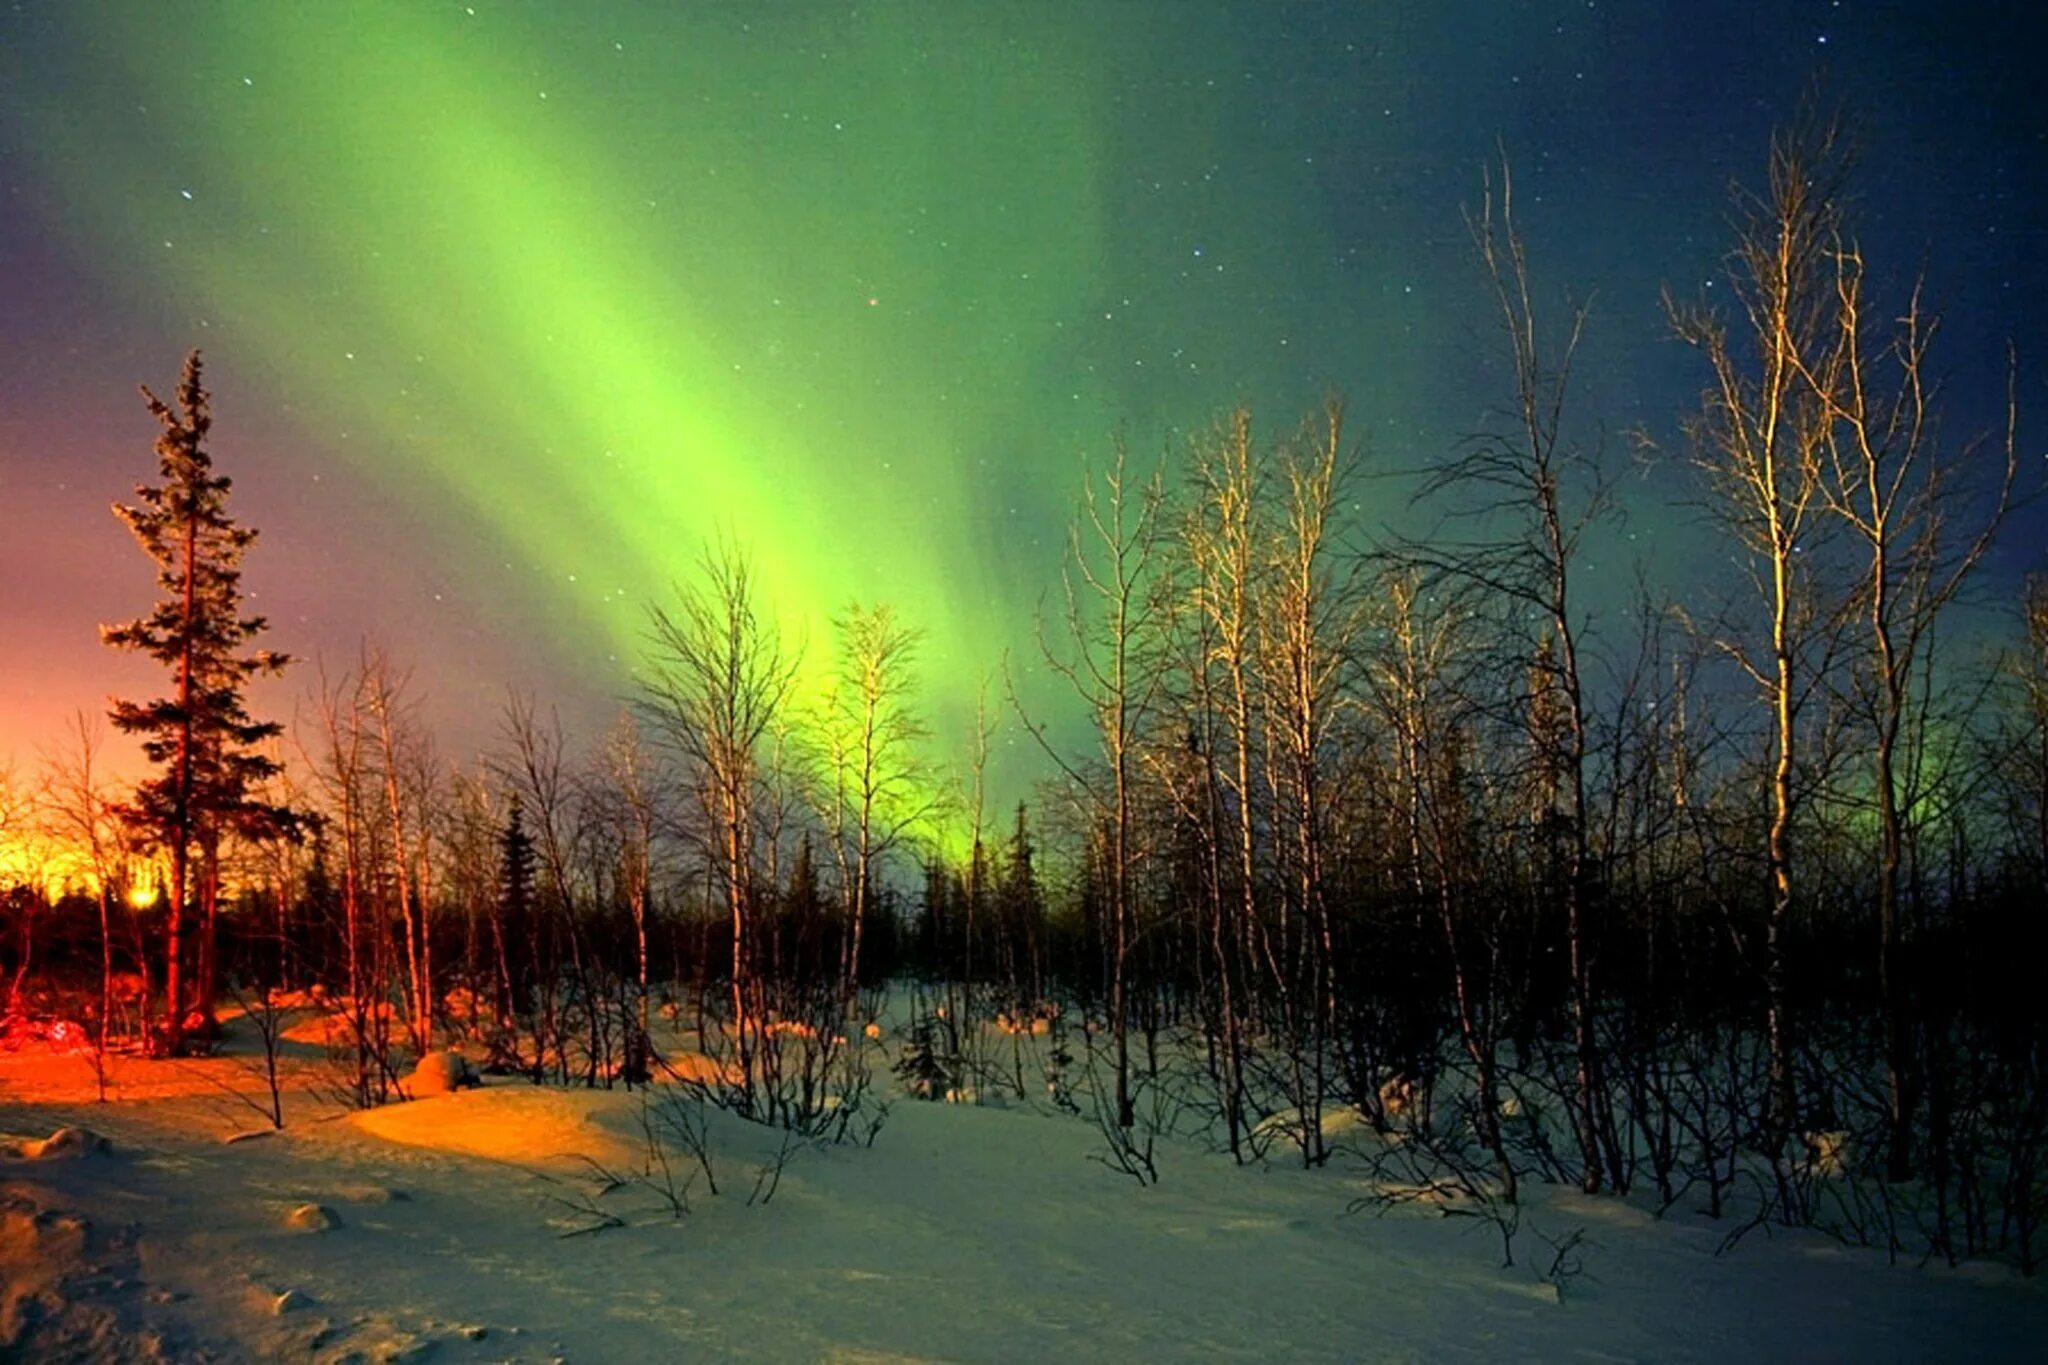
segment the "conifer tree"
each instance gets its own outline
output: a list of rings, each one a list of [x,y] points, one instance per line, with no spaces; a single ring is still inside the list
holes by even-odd
[[[236,523],[226,508],[232,480],[215,472],[205,446],[211,423],[208,394],[202,385],[200,353],[188,355],[173,407],[143,387],[143,398],[163,429],[155,444],[161,483],[137,486],[137,504],[113,507],[155,566],[162,596],[149,615],[101,629],[105,644],[146,654],[171,670],[172,694],[145,702],[114,700],[110,716],[121,732],[143,736],[143,751],[160,772],[140,785],[122,816],[164,852],[171,866],[165,942],[165,1050],[178,1051],[186,1024],[186,917],[196,889],[200,914],[199,985],[190,1002],[210,1017],[219,841],[230,832],[256,833],[290,827],[290,812],[261,802],[251,793],[279,771],[276,762],[256,749],[282,727],[250,718],[241,693],[250,677],[283,669],[286,656],[250,647],[267,626],[263,617],[241,614],[240,561],[258,533]],[[195,888],[193,852],[200,854]]]
[[[534,841],[524,826],[523,804],[517,792],[511,796],[507,821],[500,837],[500,911],[494,922],[495,947],[499,962],[499,1017],[501,1029],[509,1033],[517,1030],[517,1021],[531,1011],[534,967],[531,956],[524,950],[533,916],[534,884]]]
[[[997,889],[1003,938],[1003,954],[1008,967],[1010,1007],[1024,1015],[1043,999],[1040,932],[1045,908],[1034,866],[1035,848],[1029,828],[1026,804],[1020,802]]]

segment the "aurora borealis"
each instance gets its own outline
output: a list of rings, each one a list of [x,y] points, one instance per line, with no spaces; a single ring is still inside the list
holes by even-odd
[[[1394,4],[415,4],[371,0],[343,5],[21,5],[0,18],[0,594],[0,756],[27,753],[71,711],[126,683],[93,627],[132,612],[148,581],[106,506],[151,469],[136,381],[167,385],[187,347],[204,346],[237,513],[264,532],[248,575],[280,648],[344,665],[367,635],[406,660],[456,749],[487,741],[506,684],[532,689],[587,728],[628,692],[646,609],[717,534],[750,546],[785,623],[824,664],[827,618],[850,599],[889,601],[924,631],[928,707],[943,741],[965,732],[977,682],[1011,656],[1029,693],[1036,604],[1056,580],[1064,522],[1083,469],[1122,425],[1141,454],[1242,399],[1283,427],[1327,388],[1345,392],[1374,463],[1412,469],[1478,424],[1488,402],[1487,323],[1458,215],[1498,138],[1515,160],[1540,276],[1596,303],[1581,398],[1604,432],[1669,431],[1700,378],[1662,333],[1658,289],[1712,287],[1728,177],[1754,175],[1768,131],[1822,64],[1847,98],[1870,109],[1869,234],[1901,272],[1925,259],[1949,312],[1956,422],[1979,426],[2006,335],[2037,363],[2021,395],[2039,413],[2047,120],[2033,98],[2024,6],[1706,5]],[[1652,478],[1631,527],[1658,537],[1691,519]],[[2037,513],[1992,565],[1996,583],[2040,567]]]

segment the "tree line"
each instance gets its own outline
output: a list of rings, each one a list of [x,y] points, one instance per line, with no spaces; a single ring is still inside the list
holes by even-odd
[[[82,1018],[93,1033],[171,1052],[205,1043],[221,992],[316,991],[333,1014],[350,1095],[366,1105],[402,1092],[401,1060],[458,1039],[534,1083],[639,1084],[670,1063],[661,1039],[691,1032],[729,1106],[767,1122],[816,1122],[893,1009],[911,1092],[974,1099],[1002,1091],[1092,1118],[1113,1167],[1156,1180],[1160,1135],[1193,1132],[1235,1158],[1325,1164],[1341,1146],[1441,1196],[1509,1210],[1528,1179],[1828,1230],[1905,1255],[2003,1253],[2032,1269],[2048,1204],[2048,1019],[2030,986],[2048,870],[2048,584],[2027,587],[2010,645],[1988,656],[1957,645],[1956,613],[2016,494],[2017,402],[2008,372],[2003,429],[1961,441],[1942,426],[1936,315],[1918,290],[1878,300],[1855,235],[1841,129],[1812,116],[1774,138],[1762,183],[1734,194],[1728,307],[1667,298],[1671,330],[1698,354],[1702,397],[1668,448],[1739,573],[1675,599],[1589,588],[1584,551],[1626,508],[1572,387],[1586,312],[1546,312],[1502,164],[1466,220],[1507,363],[1494,417],[1430,468],[1417,499],[1435,530],[1411,541],[1367,538],[1357,508],[1372,495],[1340,401],[1272,433],[1237,408],[1153,467],[1121,449],[1085,478],[1039,650],[1085,726],[983,690],[970,734],[935,737],[919,713],[918,631],[884,605],[851,605],[834,621],[829,687],[810,689],[738,545],[712,545],[674,597],[649,610],[644,689],[610,734],[581,749],[533,698],[509,700],[497,753],[469,767],[439,757],[404,669],[374,651],[313,687],[313,717],[289,734],[245,714],[242,685],[281,665],[238,598],[242,529],[203,450],[209,419],[197,355],[161,420],[160,482],[120,513],[160,572],[156,610],[106,635],[165,664],[171,695],[114,709],[156,768],[133,793],[104,787],[88,722],[44,775],[39,820],[90,861],[76,893],[10,892],[11,1015]],[[1027,806],[988,809],[987,753],[1004,726],[1035,740],[1051,774]],[[126,847],[163,868],[163,890],[139,912],[122,897]]]

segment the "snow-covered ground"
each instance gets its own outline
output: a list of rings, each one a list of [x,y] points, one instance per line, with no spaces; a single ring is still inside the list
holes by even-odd
[[[241,1040],[239,1055],[188,1063],[117,1062],[112,1103],[97,1105],[88,1058],[24,1052],[0,1063],[0,1360],[822,1360],[2038,1360],[2048,1351],[2048,1296],[1997,1266],[1906,1268],[1814,1236],[1755,1233],[1717,1257],[1727,1226],[1534,1187],[1511,1270],[1490,1227],[1414,1205],[1384,1216],[1346,1212],[1370,1188],[1362,1167],[1340,1155],[1327,1170],[1241,1167],[1196,1145],[1162,1140],[1159,1185],[1147,1188],[1091,1159],[1101,1141],[1089,1122],[1019,1109],[896,1101],[873,1147],[806,1148],[792,1155],[771,1201],[747,1201],[775,1135],[714,1112],[710,1129],[717,1197],[685,1154],[673,1169],[694,1180],[682,1218],[644,1181],[600,1193],[589,1159],[622,1176],[647,1170],[639,1095],[540,1089],[513,1081],[349,1115],[313,1047],[293,1045],[284,1131],[256,1136],[261,1081]],[[1552,1240],[1578,1230],[1582,1273],[1546,1284]],[[67,1125],[106,1137],[104,1151],[87,1140],[43,1141]],[[621,1225],[591,1232],[598,1210]]]

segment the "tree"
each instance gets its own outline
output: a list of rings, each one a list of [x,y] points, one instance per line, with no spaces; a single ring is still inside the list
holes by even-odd
[[[1279,983],[1291,1026],[1292,1098],[1301,1120],[1304,1163],[1316,1166],[1326,1159],[1320,1125],[1327,1047],[1336,1015],[1336,951],[1326,884],[1331,814],[1331,750],[1335,724],[1346,707],[1344,670],[1357,626],[1355,598],[1330,564],[1344,472],[1342,404],[1332,398],[1319,423],[1310,425],[1284,450],[1281,462],[1282,495],[1269,552],[1271,563],[1267,607],[1259,624],[1267,708],[1276,752],[1272,777],[1286,838],[1276,842],[1291,875],[1281,899],[1280,951],[1283,970],[1302,964],[1294,986]],[[1287,912],[1291,900],[1296,923],[1290,935]]]
[[[2048,881],[2048,578],[2034,576],[2025,586],[2020,607],[2023,638],[2002,662],[2000,680],[2003,694],[1989,742],[1993,788],[2005,824],[2007,844],[2023,884],[2038,886]]]
[[[24,836],[33,832],[34,793],[17,785],[11,765],[0,765],[0,853],[7,853],[13,866],[7,868],[6,898],[0,905],[14,905],[22,916],[22,944],[9,985],[4,1008],[0,1008],[0,1019],[14,1019],[21,1014],[21,994],[32,959],[34,920],[44,898],[44,886],[32,884],[37,866],[46,859],[28,843]]]
[[[842,995],[850,1014],[858,988],[864,927],[873,900],[878,865],[929,812],[928,784],[915,751],[927,732],[911,704],[919,632],[904,625],[887,604],[864,607],[856,602],[835,622],[840,648],[839,670],[826,723],[833,773],[832,832],[842,871],[842,897],[850,923],[842,955]]]
[[[205,445],[211,426],[209,395],[202,385],[201,356],[197,350],[188,355],[173,407],[143,387],[145,403],[163,428],[155,444],[161,483],[137,486],[138,503],[113,508],[155,567],[162,596],[151,614],[101,629],[105,644],[146,654],[171,670],[172,695],[146,702],[116,700],[110,714],[118,730],[144,737],[144,753],[161,772],[139,786],[123,817],[164,851],[170,866],[165,952],[166,1019],[162,1047],[178,1051],[186,1022],[185,930],[195,850],[199,853],[201,930],[196,1006],[210,1021],[220,840],[230,833],[288,826],[291,813],[253,799],[251,789],[278,771],[276,761],[256,748],[282,727],[250,718],[242,690],[252,677],[280,672],[287,656],[249,646],[267,627],[263,616],[241,614],[240,562],[258,532],[235,521],[226,507],[232,480],[215,472]]]
[[[1726,271],[1740,314],[1740,332],[1707,307],[1668,305],[1675,333],[1705,355],[1711,374],[1700,414],[1687,425],[1692,454],[1712,507],[1741,549],[1764,611],[1764,640],[1760,649],[1731,636],[1719,642],[1754,683],[1768,714],[1769,819],[1764,843],[1769,899],[1761,953],[1772,1099],[1765,1134],[1766,1150],[1777,1159],[1797,1124],[1784,943],[1800,890],[1794,847],[1795,817],[1801,805],[1802,714],[1819,684],[1822,664],[1815,651],[1829,631],[1816,580],[1830,406],[1807,379],[1826,370],[1832,320],[1829,253],[1839,239],[1845,154],[1834,124],[1810,120],[1773,138],[1763,192],[1735,191],[1736,241]]]
[[[376,763],[389,826],[386,842],[392,886],[396,894],[404,943],[409,1037],[417,1056],[423,1056],[432,1048],[434,1013],[432,936],[429,918],[432,902],[432,828],[428,814],[434,801],[434,765],[430,739],[417,724],[413,701],[407,694],[411,671],[395,669],[383,652],[365,647],[359,673],[359,695],[374,723]]]
[[[1233,1156],[1239,1155],[1244,1115],[1245,1032],[1238,1027],[1238,1015],[1252,1010],[1249,997],[1240,1005],[1233,990],[1233,958],[1245,957],[1258,925],[1258,791],[1255,756],[1264,748],[1254,683],[1258,662],[1254,622],[1263,609],[1267,563],[1260,553],[1266,537],[1261,513],[1265,487],[1264,469],[1253,443],[1250,410],[1241,406],[1230,412],[1213,437],[1196,448],[1196,502],[1182,525],[1181,536],[1195,621],[1202,643],[1191,673],[1197,694],[1205,699],[1196,740],[1205,765],[1205,804],[1228,808],[1228,830],[1220,808],[1212,819],[1218,851],[1210,946],[1220,993],[1222,1107]],[[1235,926],[1226,926],[1223,843],[1236,880]],[[1217,758],[1224,740],[1230,745],[1227,760]],[[1224,723],[1216,725],[1209,713],[1221,709]]]
[[[1085,479],[1080,506],[1068,529],[1067,562],[1063,569],[1064,625],[1071,644],[1063,654],[1049,645],[1040,621],[1041,650],[1047,662],[1091,711],[1103,770],[1088,774],[1059,755],[1042,729],[1018,708],[1020,721],[1075,786],[1105,847],[1103,861],[1109,903],[1110,1021],[1115,1042],[1117,1127],[1129,1130],[1136,1121],[1129,1080],[1127,977],[1133,938],[1131,875],[1140,853],[1134,836],[1136,761],[1141,739],[1156,710],[1163,674],[1155,651],[1167,604],[1162,593],[1163,475],[1158,471],[1134,484],[1121,438],[1109,468]]]
[[[1034,864],[1035,849],[1029,827],[1026,804],[1018,803],[1013,831],[999,874],[996,892],[1008,984],[1008,1008],[1018,1019],[1025,1019],[1045,998],[1041,964],[1044,910],[1043,898]]]
[[[680,591],[674,609],[650,609],[650,666],[645,705],[653,725],[688,768],[701,816],[698,830],[709,865],[721,885],[731,926],[731,1000],[742,1082],[739,1104],[751,1117],[757,1100],[757,1055],[767,1024],[752,941],[756,895],[755,857],[759,818],[757,798],[764,744],[790,698],[800,661],[785,653],[778,633],[760,611],[750,562],[736,547],[724,546],[704,553],[699,584]]]
[[[1484,894],[1480,849],[1470,800],[1472,732],[1480,716],[1466,672],[1478,647],[1470,637],[1478,614],[1453,594],[1426,593],[1419,568],[1397,563],[1385,574],[1381,587],[1382,615],[1366,667],[1365,689],[1394,752],[1393,764],[1406,875],[1419,925],[1430,908],[1441,930],[1455,1024],[1474,1077],[1473,1125],[1493,1160],[1503,1203],[1517,1203],[1519,1179],[1502,1131],[1500,1099],[1501,1033],[1507,1006],[1502,959],[1511,909],[1510,897]],[[1412,1059],[1428,1071],[1436,1065],[1433,1042]],[[1426,1095],[1428,1074],[1412,1080]]]
[[[2016,470],[2016,415],[2010,380],[2002,468],[1991,507],[1973,536],[1959,546],[1948,530],[1972,450],[1945,450],[1938,436],[1939,385],[1926,360],[1938,327],[1916,284],[1900,317],[1873,325],[1862,251],[1852,239],[1832,244],[1834,309],[1822,368],[1803,377],[1826,411],[1824,500],[1861,552],[1863,578],[1857,595],[1865,638],[1853,701],[1873,737],[1872,776],[1878,819],[1879,980],[1886,1020],[1888,1178],[1896,1183],[1911,1177],[1912,1046],[1901,986],[1900,876],[1918,775],[1901,752],[1918,753],[1927,723],[1927,701],[1911,696],[1914,674],[1928,660],[1936,623],[1988,549],[2008,506]]]
[[[81,710],[74,715],[65,747],[48,756],[45,783],[45,811],[54,834],[84,858],[97,908],[101,959],[100,995],[96,1044],[97,1076],[101,1100],[105,1099],[105,1064],[113,1006],[113,942],[109,902],[114,897],[115,861],[119,849],[114,800],[98,766],[103,737],[95,718]]]
[[[1488,173],[1479,209],[1466,220],[1507,349],[1512,402],[1499,425],[1480,434],[1429,480],[1424,492],[1471,498],[1455,514],[1479,517],[1487,529],[1449,545],[1436,536],[1410,554],[1433,571],[1464,580],[1485,593],[1512,623],[1531,622],[1539,637],[1518,663],[1532,655],[1525,720],[1538,780],[1531,822],[1551,851],[1554,888],[1564,909],[1576,1073],[1570,1107],[1582,1160],[1581,1188],[1597,1193],[1604,1181],[1600,1134],[1606,1107],[1595,1033],[1591,933],[1587,920],[1591,850],[1588,785],[1588,706],[1582,668],[1582,609],[1574,586],[1583,536],[1610,511],[1609,484],[1595,452],[1572,442],[1565,419],[1574,366],[1587,318],[1585,306],[1569,308],[1561,331],[1542,325],[1525,243],[1515,222],[1512,173],[1503,156],[1498,182]],[[1526,644],[1511,623],[1510,646]]]
[[[360,674],[351,672],[330,683],[323,666],[316,693],[319,748],[306,755],[326,807],[322,834],[334,836],[341,863],[338,899],[341,916],[345,1009],[354,1051],[353,1098],[364,1107],[384,1100],[390,1079],[387,1014],[371,996],[383,988],[377,865],[380,831],[372,754],[374,739],[368,691]],[[325,902],[326,896],[312,896],[315,905]]]
[[[613,826],[618,852],[618,876],[634,927],[637,992],[637,1032],[628,1044],[629,1077],[644,1078],[651,1054],[649,1000],[650,969],[647,926],[653,879],[653,853],[657,819],[651,755],[646,750],[631,711],[622,712],[601,756],[602,776],[606,790],[608,819]]]
[[[572,871],[590,831],[578,803],[559,715],[551,711],[543,721],[532,699],[513,692],[508,697],[502,730],[509,752],[501,763],[501,777],[522,802],[531,837],[540,894],[528,920],[529,933],[524,940],[530,950],[536,988],[534,1077],[539,1080],[550,1046],[555,1050],[559,1075],[567,1081],[569,1061],[567,1029],[581,1003],[584,1023],[591,1028],[587,1078],[592,1080],[603,1050],[596,1035],[600,1017],[590,996],[579,911],[579,883]],[[566,946],[571,979],[564,981],[562,951]]]
[[[516,789],[510,796],[507,814],[499,839],[498,908],[492,919],[493,947],[497,961],[498,998],[497,1017],[502,1047],[517,1036],[518,1021],[532,1009],[534,962],[526,942],[526,931],[534,916],[535,857],[533,840],[525,827],[522,799]]]

